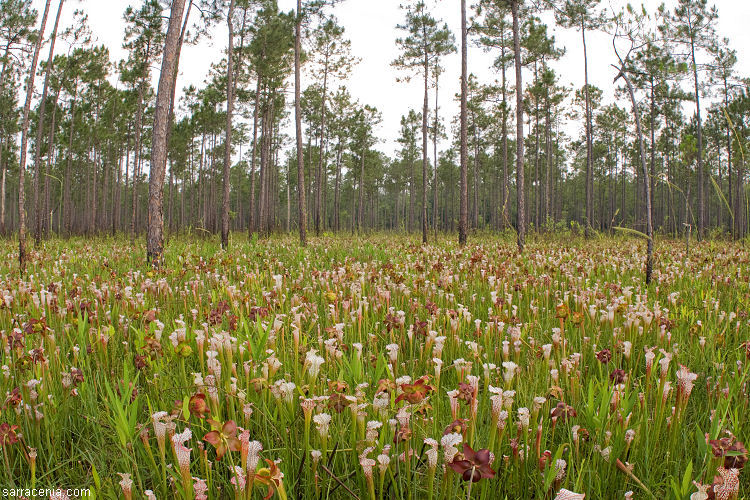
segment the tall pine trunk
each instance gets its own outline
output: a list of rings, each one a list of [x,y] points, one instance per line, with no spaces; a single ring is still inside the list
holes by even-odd
[[[316,235],[320,235],[321,225],[322,206],[323,170],[325,169],[324,162],[325,157],[324,153],[326,113],[326,104],[328,80],[329,52],[326,48],[321,105],[320,111],[321,115],[319,146],[319,155],[318,166],[316,176],[316,193],[315,216],[315,231]]]
[[[423,106],[422,129],[422,214],[421,218],[422,234],[422,243],[427,245],[428,239],[427,201],[428,165],[427,149],[428,145],[428,119],[429,105],[428,96],[429,74],[429,52],[425,46],[424,55],[424,91]]]
[[[508,211],[509,189],[508,163],[509,159],[508,140],[508,125],[507,82],[505,59],[505,48],[504,31],[501,31],[501,46],[502,74],[502,144],[503,152],[502,183],[502,202],[501,217],[502,215],[501,227],[506,228],[508,224]]]
[[[151,163],[151,171],[149,181],[149,194],[147,236],[147,259],[152,265],[159,266],[162,262],[164,243],[163,212],[163,192],[167,155],[167,136],[169,124],[169,112],[171,91],[175,81],[175,69],[178,64],[177,50],[179,41],[180,29],[185,4],[185,0],[173,0],[169,24],[166,37],[156,103],[153,132]]]
[[[131,245],[134,245],[135,241],[137,206],[138,175],[140,174],[140,168],[142,148],[141,140],[142,136],[143,106],[144,88],[145,84],[141,82],[138,88],[137,104],[135,122],[135,141],[134,162],[132,171],[133,175],[131,186],[131,211],[130,234]]]
[[[258,123],[258,116],[260,99],[261,85],[261,77],[259,73],[257,76],[258,80],[256,86],[253,120],[253,142],[251,159],[250,184],[250,202],[248,230],[248,235],[251,236],[256,230],[256,185],[255,174],[257,155]]]
[[[41,145],[43,136],[47,97],[49,86],[49,81],[53,59],[58,28],[62,10],[65,0],[60,0],[53,29],[50,40],[50,46],[45,75],[37,123],[37,130],[34,157],[35,168],[34,187],[34,197],[35,219],[34,237],[36,246],[40,244],[41,238],[43,215],[43,205],[40,195],[40,185],[42,172],[41,165]],[[49,144],[50,153],[53,145]]]
[[[43,210],[44,216],[42,229],[43,235],[48,235],[51,231],[52,224],[50,206],[50,172],[54,159],[54,153],[55,149],[54,138],[56,130],[57,109],[61,88],[61,84],[56,90],[55,98],[53,102],[51,121],[48,138],[48,161],[46,162],[45,169],[43,196]]]
[[[307,222],[304,171],[303,144],[301,97],[301,50],[302,22],[303,18],[302,9],[302,0],[297,0],[295,31],[294,62],[295,74],[294,90],[295,94],[295,124],[297,155],[298,187],[299,230],[300,244],[305,247],[307,240]]]
[[[342,148],[340,144],[337,151],[336,169],[336,173],[334,191],[334,228],[336,232],[339,232],[341,228],[340,225],[340,194],[341,172],[341,164]]]
[[[27,155],[29,120],[31,102],[33,98],[35,76],[40,52],[50,6],[51,0],[47,0],[34,50],[31,64],[27,81],[26,96],[23,114],[19,169],[18,207],[19,211],[19,271],[22,276],[26,268],[26,229],[25,198],[25,175]]]
[[[74,84],[74,89],[70,112],[71,116],[70,130],[69,133],[67,151],[67,157],[64,178],[63,195],[64,227],[66,235],[70,235],[72,228],[72,211],[71,188],[70,190],[73,150],[72,152],[75,123],[75,115],[77,100],[78,86],[76,81]]]
[[[232,126],[232,118],[234,99],[233,68],[234,62],[233,51],[234,53],[233,40],[234,34],[233,21],[233,17],[235,5],[235,0],[231,0],[227,17],[228,33],[227,80],[227,107],[225,149],[223,172],[223,191],[221,240],[223,249],[227,249],[229,245],[229,229],[230,181]]]
[[[694,87],[694,94],[696,106],[697,134],[697,167],[698,189],[698,219],[697,224],[698,226],[697,237],[699,241],[703,238],[704,232],[704,218],[705,204],[704,181],[703,150],[702,123],[701,118],[700,95],[699,89],[698,70],[696,65],[694,41],[691,37],[691,57],[693,69]]]
[[[462,247],[467,243],[468,209],[468,117],[467,105],[468,87],[468,78],[467,55],[468,43],[467,39],[466,0],[461,0],[461,37],[462,41],[461,54],[462,61],[461,88],[460,136],[460,197],[459,220],[459,243]]]
[[[433,231],[437,237],[438,223],[438,165],[439,161],[438,154],[438,137],[440,121],[439,120],[439,103],[438,99],[439,93],[439,82],[440,68],[438,63],[436,61],[435,70],[435,115],[433,135],[433,151],[434,155],[433,178],[433,204],[432,213]]]
[[[587,47],[585,35],[585,22],[582,17],[581,24],[581,29],[584,57],[585,95],[586,146],[587,150],[586,177],[586,217],[585,232],[586,238],[590,236],[593,213],[593,153],[592,134],[591,105],[588,78],[588,70]]]
[[[516,118],[517,122],[516,133],[516,164],[517,204],[517,244],[519,252],[523,252],[525,245],[526,226],[525,213],[524,170],[524,133],[523,129],[524,121],[523,117],[524,113],[523,100],[522,69],[518,4],[518,0],[514,0],[511,4],[513,23],[514,51],[516,87]]]
[[[5,236],[6,232],[6,218],[5,214],[6,202],[6,169],[3,160],[3,141],[6,140],[5,135],[5,124],[4,113],[0,112],[0,170],[2,170],[2,177],[0,181],[0,235]],[[5,76],[8,68],[10,48],[10,41],[8,41],[5,48],[3,56],[3,65],[0,71],[0,95],[4,95]]]
[[[547,98],[546,107],[545,134],[546,165],[545,170],[544,197],[544,217],[541,224],[545,225],[549,222],[553,222],[550,210],[551,204],[551,195],[550,186],[552,166],[552,157],[551,124],[551,104]]]
[[[367,136],[363,137],[363,141],[360,166],[359,187],[358,196],[359,194],[359,204],[357,219],[357,228],[360,233],[363,229],[362,225],[363,225],[364,196],[364,177],[365,157],[367,149],[366,146],[366,137]]]
[[[629,78],[625,72],[624,66],[615,81],[621,77],[625,80],[628,90],[632,106],[636,124],[636,129],[641,167],[644,179],[648,177],[648,171],[640,115],[633,87]],[[652,210],[651,187],[648,181],[644,182],[645,188],[647,243],[646,284],[650,284],[651,280],[653,265],[653,235]]]

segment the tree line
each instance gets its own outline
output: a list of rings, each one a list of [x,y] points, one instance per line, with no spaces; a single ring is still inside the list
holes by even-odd
[[[655,231],[676,236],[692,229],[699,238],[725,233],[744,239],[749,223],[745,163],[750,80],[736,73],[737,53],[717,32],[718,11],[704,0],[678,0],[674,9],[627,8],[610,13],[596,0],[482,0],[473,6],[457,1],[462,29],[455,35],[423,0],[405,0],[394,40],[400,54],[392,63],[397,78],[422,89],[422,100],[400,118],[398,149],[392,157],[378,149],[382,116],[376,108],[353,97],[346,85],[353,64],[368,64],[354,56],[345,30],[336,17],[336,0],[298,0],[295,10],[283,12],[275,0],[143,0],[124,11],[126,59],[114,62],[107,47],[93,43],[85,10],[76,10],[70,26],[60,26],[61,12],[74,7],[75,0],[46,0],[40,13],[29,0],[7,0],[0,5],[0,232],[19,235],[19,259],[24,269],[26,232],[38,243],[51,235],[126,233],[133,239],[146,233],[148,260],[160,262],[166,233],[220,234],[226,248],[231,231],[260,235],[297,230],[304,245],[309,227],[313,233],[385,230],[420,232],[424,243],[437,231],[457,231],[462,244],[471,230],[515,230],[522,251],[527,231],[579,230],[587,235],[627,228],[651,235]],[[219,23],[228,28],[224,56],[213,62],[203,86],[187,86],[176,100],[182,48],[213,36]],[[612,76],[616,99],[606,102],[603,90],[589,83],[587,41],[592,33],[608,33],[613,42]],[[556,41],[548,22],[580,34],[584,87],[572,88],[553,67],[566,51]],[[461,93],[443,97],[439,85],[445,76],[444,60],[458,51],[462,60]],[[493,81],[479,81],[468,58],[468,46],[478,46],[494,56]],[[442,112],[459,101],[460,113]]]

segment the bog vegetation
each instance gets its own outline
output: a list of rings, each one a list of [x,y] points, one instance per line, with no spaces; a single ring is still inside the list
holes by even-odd
[[[705,0],[675,0],[666,6],[601,5],[599,0],[463,0],[455,2],[456,33],[434,15],[451,2],[406,0],[397,26],[388,26],[397,53],[391,63],[392,79],[418,86],[420,99],[394,123],[384,123],[382,110],[351,94],[346,83],[359,59],[337,14],[339,0],[135,0],[124,10],[120,61],[92,37],[84,0],[1,0],[0,5],[0,446],[0,487],[59,488],[50,498],[67,498],[66,488],[88,488],[92,498],[202,499],[613,499],[740,500],[750,496],[747,459],[750,353],[747,149],[750,86],[731,41],[718,36],[719,11]],[[202,85],[180,83],[181,54],[224,32]],[[582,49],[582,88],[571,87],[565,51],[553,35],[561,30],[574,31]],[[592,34],[612,45],[611,59],[595,61],[609,69],[606,89],[590,83],[588,49]],[[451,100],[445,88],[448,57],[461,59],[460,92]],[[380,147],[384,125],[398,136],[394,152]],[[482,49],[495,60],[483,69],[469,57]],[[737,15],[742,2],[724,2]]]
[[[461,249],[449,239],[424,248],[410,238],[389,236],[316,238],[302,251],[291,237],[236,245],[232,252],[222,251],[216,241],[170,240],[162,269],[147,268],[124,239],[54,241],[30,255],[28,278],[13,278],[13,246],[3,244],[1,328],[5,353],[0,385],[4,398],[0,429],[3,458],[0,481],[3,485],[87,486],[100,498],[313,498],[610,498],[728,499],[748,496],[746,451],[750,346],[748,339],[748,249],[737,244],[701,244],[686,254],[684,244],[660,240],[653,285],[645,287],[640,261],[645,245],[624,239],[585,240],[581,238],[531,240],[520,257],[511,238],[484,237]]]

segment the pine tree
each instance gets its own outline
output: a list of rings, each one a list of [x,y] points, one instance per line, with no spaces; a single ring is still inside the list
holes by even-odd
[[[408,36],[395,40],[402,54],[391,64],[395,67],[403,70],[416,69],[422,75],[424,84],[422,119],[422,212],[421,220],[422,232],[422,243],[426,245],[428,238],[427,200],[427,183],[428,155],[427,151],[428,137],[429,91],[429,78],[433,61],[454,51],[454,41],[453,36],[446,24],[440,27],[439,22],[429,15],[424,1],[419,0],[406,6],[406,19],[405,24],[396,26],[398,29],[406,32]]]
[[[167,132],[169,124],[169,103],[175,78],[175,72],[179,62],[177,58],[177,50],[185,3],[185,0],[173,0],[168,28],[165,41],[154,120],[151,161],[151,172],[149,182],[148,226],[147,243],[147,259],[153,266],[160,266],[162,262],[164,245],[163,222],[163,190],[167,156]]]
[[[26,86],[26,96],[24,108],[21,132],[22,134],[19,167],[19,199],[18,203],[19,213],[19,266],[20,274],[23,275],[26,268],[26,248],[25,177],[29,122],[29,116],[34,90],[34,84],[38,60],[43,38],[50,6],[51,0],[47,0],[45,4],[45,9],[43,13],[39,30],[37,33],[34,47],[33,54]]]

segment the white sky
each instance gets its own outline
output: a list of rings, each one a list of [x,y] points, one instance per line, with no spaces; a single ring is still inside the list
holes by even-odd
[[[395,26],[403,21],[404,13],[399,8],[400,0],[347,0],[335,7],[335,13],[352,43],[352,53],[362,60],[353,70],[346,84],[354,98],[365,104],[375,105],[382,112],[383,122],[376,132],[383,142],[376,147],[391,155],[396,150],[400,116],[410,109],[421,109],[422,90],[418,79],[408,83],[397,83],[398,72],[389,65],[398,53],[394,40],[400,35]],[[127,56],[122,47],[124,28],[123,13],[128,5],[139,6],[139,0],[67,0],[61,26],[71,24],[73,9],[81,9],[87,12],[96,43],[102,43],[109,47],[113,59],[118,60]],[[748,27],[750,20],[750,0],[714,0],[719,12],[718,35],[729,38],[738,56],[737,71],[744,76],[750,76],[750,53],[742,49],[750,46]],[[190,84],[201,86],[207,75],[210,65],[223,57],[226,44],[226,26],[222,24],[214,27],[212,39],[184,49],[180,63],[179,90]],[[602,33],[587,34],[590,83],[606,90],[604,101],[611,101],[614,69],[609,65],[616,61],[609,36]],[[561,83],[578,88],[583,86],[583,55],[579,32],[549,26],[558,46],[566,49],[566,55],[553,65],[560,76]],[[458,103],[452,98],[460,89],[460,55],[456,53],[444,59],[446,71],[441,78],[441,114],[447,126],[458,111]],[[460,44],[460,2],[456,0],[426,0],[435,17],[448,23]],[[469,71],[476,74],[483,83],[490,83],[498,77],[492,67],[494,55],[472,46],[469,51]],[[603,8],[618,10],[628,2],[622,0],[603,0]],[[292,10],[296,4],[295,0],[279,0],[281,10]],[[642,0],[649,11],[654,11],[661,2],[653,0]],[[57,3],[53,0],[48,27],[50,31]],[[35,7],[42,11],[45,0],[34,0]],[[675,0],[666,0],[667,7],[671,7]],[[547,15],[544,20],[552,24],[552,17]],[[633,0],[633,5],[640,5],[641,0]],[[579,131],[571,130],[569,135],[577,135]],[[158,75],[154,74],[154,83],[156,87]]]

